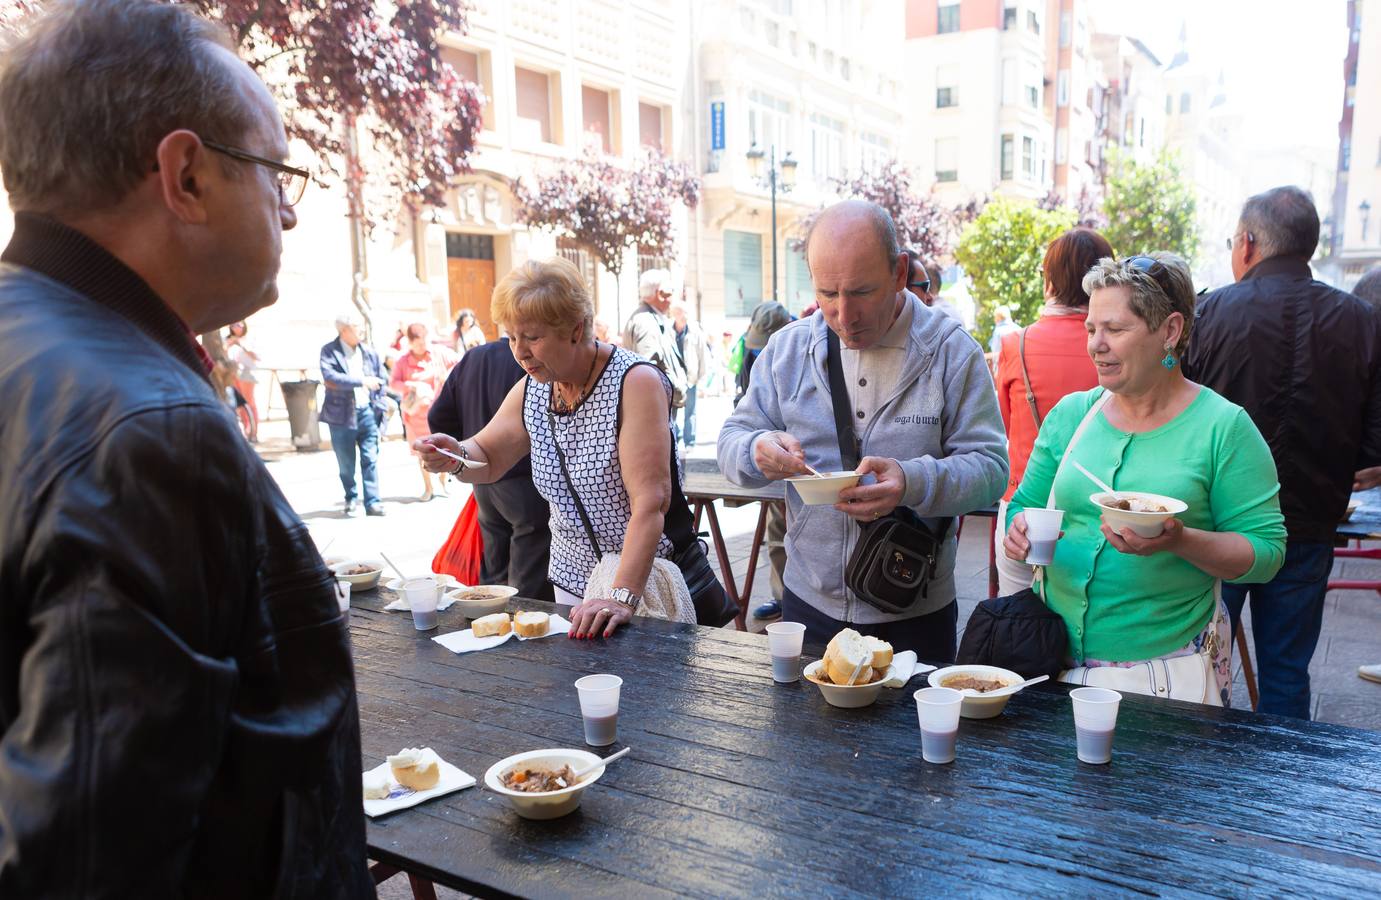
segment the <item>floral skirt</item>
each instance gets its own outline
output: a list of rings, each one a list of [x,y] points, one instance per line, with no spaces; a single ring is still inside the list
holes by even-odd
[[[1230,706],[1232,681],[1231,666],[1232,643],[1230,617],[1225,604],[1219,600],[1214,614],[1201,632],[1183,647],[1160,658],[1168,659],[1203,653],[1208,655],[1215,681],[1224,707]],[[1129,668],[1139,665],[1146,661],[1118,662],[1084,659],[1083,666],[1090,668],[1106,667]]]

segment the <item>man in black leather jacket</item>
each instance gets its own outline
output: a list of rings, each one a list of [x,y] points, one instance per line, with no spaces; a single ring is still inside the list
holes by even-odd
[[[1309,719],[1310,711],[1309,665],[1319,636],[1335,535],[1358,470],[1381,463],[1381,317],[1365,302],[1313,279],[1308,262],[1318,244],[1320,224],[1312,198],[1298,187],[1280,187],[1249,198],[1230,242],[1235,283],[1210,293],[1199,306],[1185,363],[1186,375],[1245,408],[1268,442],[1279,473],[1281,507],[1288,533],[1285,565],[1270,583],[1253,585],[1223,584],[1223,596],[1236,625],[1249,594],[1261,690],[1258,711]]]
[[[294,227],[297,176],[274,167],[289,150],[272,98],[216,27],[179,6],[140,0],[82,0],[54,6],[0,62],[0,166],[16,214],[14,236],[0,258],[0,467],[0,897],[355,897],[375,894],[365,861],[359,724],[349,642],[333,592],[333,581],[300,522],[207,383],[208,363],[191,334],[225,326],[275,301],[282,230]]]

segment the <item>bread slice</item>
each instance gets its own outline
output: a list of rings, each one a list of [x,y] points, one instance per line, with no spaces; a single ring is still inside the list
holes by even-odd
[[[874,669],[886,670],[891,664],[893,657],[893,648],[889,643],[874,637],[868,636],[863,639],[873,653],[871,664]]]
[[[503,635],[508,634],[512,629],[512,621],[508,613],[494,613],[473,620],[471,624],[472,632],[475,637],[483,637]]]
[[[439,780],[438,756],[429,748],[418,749],[411,748],[402,750],[399,754],[387,757],[394,778],[402,785],[416,791],[422,791],[435,787]]]
[[[852,629],[843,629],[829,644],[824,658],[825,668],[832,682],[839,685],[853,685],[869,683],[872,679],[872,668],[873,651],[860,634]]]
[[[362,779],[363,793],[363,799],[386,799],[390,792],[390,784],[389,779],[384,773],[363,773]]]
[[[514,614],[514,628],[520,637],[540,637],[546,635],[549,629],[550,617],[547,613],[535,611],[524,611]]]

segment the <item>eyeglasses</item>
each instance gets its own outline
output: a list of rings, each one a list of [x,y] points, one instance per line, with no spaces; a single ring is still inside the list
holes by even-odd
[[[930,285],[930,281],[928,279],[914,282],[908,282],[906,286],[911,289],[919,291],[924,293],[928,293]]]
[[[1233,235],[1227,238],[1226,245],[1229,251],[1233,251],[1236,239],[1239,235]],[[1254,242],[1254,235],[1249,232],[1241,232],[1240,235],[1244,237],[1248,243]]]
[[[281,200],[288,206],[295,206],[303,196],[311,174],[305,170],[255,155],[239,149],[208,140],[202,140],[203,145],[212,150],[236,159],[267,167],[279,173],[279,184]]]
[[[1165,267],[1160,261],[1146,255],[1139,255],[1122,259],[1123,265],[1144,274],[1153,280],[1167,297],[1172,296],[1171,290],[1161,279],[1158,272],[1165,272]]]

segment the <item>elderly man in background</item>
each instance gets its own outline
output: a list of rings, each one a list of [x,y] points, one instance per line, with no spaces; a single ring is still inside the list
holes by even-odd
[[[639,284],[640,304],[627,321],[623,334],[623,347],[649,360],[666,374],[671,383],[673,391],[672,404],[673,410],[681,408],[685,405],[689,386],[685,365],[678,350],[675,329],[669,313],[674,293],[672,276],[667,270],[651,269],[642,274]],[[673,413],[673,424],[679,440],[680,428]]]
[[[841,468],[841,442],[855,441],[865,482],[841,492],[837,504],[805,511],[797,494],[791,490],[783,618],[806,624],[808,640],[824,643],[846,624],[937,663],[954,659],[957,612],[954,578],[956,549],[951,518],[992,504],[1002,495],[1007,475],[1005,437],[994,390],[980,346],[951,319],[929,309],[905,287],[910,268],[889,213],[875,204],[851,199],[828,208],[806,236],[807,259],[821,314],[790,324],[773,336],[756,364],[748,392],[724,426],[717,445],[720,467],[732,482],[750,487],[808,472],[806,463],[821,471]],[[857,598],[844,587],[844,569],[860,533],[854,522],[872,522],[901,506],[932,519],[943,540],[933,579],[905,613],[886,613]],[[838,434],[826,360],[838,352],[854,434]]]
[[[144,0],[75,0],[51,6],[0,59],[0,167],[15,215],[14,234],[0,261],[0,390],[10,405],[0,427],[0,876],[2,897],[363,897],[375,894],[365,858],[359,725],[348,632],[343,627],[333,579],[289,505],[207,380],[209,364],[191,334],[217,330],[276,302],[282,231],[291,229],[307,172],[285,165],[289,145],[273,99],[221,29],[182,6]]]
[[[1237,628],[1249,597],[1260,684],[1258,711],[1309,719],[1311,709],[1309,666],[1319,636],[1335,535],[1359,469],[1381,465],[1381,317],[1365,302],[1313,279],[1309,264],[1319,240],[1320,223],[1312,197],[1297,187],[1279,187],[1254,196],[1245,202],[1236,231],[1228,241],[1236,283],[1210,293],[1201,303],[1185,362],[1186,375],[1244,408],[1268,442],[1279,474],[1281,507],[1287,531],[1285,564],[1270,581],[1258,584],[1223,584],[1223,595]]]
[[[377,470],[381,426],[390,408],[384,387],[390,380],[377,352],[361,341],[356,316],[347,312],[337,317],[334,323],[339,337],[323,346],[320,355],[320,368],[326,392],[319,419],[329,426],[333,451],[337,459],[339,476],[344,492],[344,515],[353,515],[357,509],[356,458],[357,453],[366,515],[383,516],[385,512],[380,495]]]

